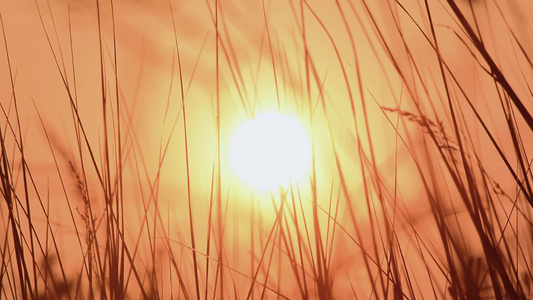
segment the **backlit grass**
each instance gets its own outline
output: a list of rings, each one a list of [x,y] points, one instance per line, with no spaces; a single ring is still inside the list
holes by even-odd
[[[531,169],[533,145],[533,73],[532,6],[529,1],[385,0],[155,1],[101,0],[87,1],[0,1],[0,146],[0,225],[0,299],[238,299],[251,298],[315,299],[523,299],[533,298],[533,179]],[[293,117],[309,138],[310,148],[298,149],[289,127],[274,117],[243,140],[255,140],[240,166],[254,177],[252,184],[235,173],[231,142],[240,125],[267,112]],[[298,177],[285,167],[300,160],[311,162]],[[279,151],[283,157],[269,156]]]

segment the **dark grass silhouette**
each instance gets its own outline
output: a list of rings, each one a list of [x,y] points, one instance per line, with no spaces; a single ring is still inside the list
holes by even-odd
[[[99,1],[29,1],[20,6],[4,3],[0,8],[2,43],[0,142],[1,230],[0,297],[25,299],[224,298],[414,299],[419,298],[485,299],[525,299],[533,297],[533,252],[532,101],[531,24],[526,17],[533,9],[527,1],[505,4],[494,1],[253,1],[239,4],[218,0],[199,3],[176,2]],[[298,115],[311,132],[314,157],[307,182],[295,182],[268,193],[256,192],[239,182],[226,166],[227,141],[237,122],[269,108]],[[42,47],[28,48],[34,42]]]

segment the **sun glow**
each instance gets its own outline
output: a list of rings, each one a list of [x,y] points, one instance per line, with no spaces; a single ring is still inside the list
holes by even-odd
[[[302,178],[308,171],[311,160],[311,143],[302,125],[297,119],[281,114],[272,112],[258,115],[255,118],[242,123],[233,136],[231,143],[230,156],[230,164],[233,170],[245,181],[256,189],[263,190],[273,189],[282,186],[287,186],[291,182]]]

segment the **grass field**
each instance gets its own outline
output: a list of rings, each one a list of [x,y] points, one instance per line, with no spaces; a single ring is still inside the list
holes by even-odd
[[[533,89],[533,26],[531,1],[461,0],[205,0],[0,0],[0,191],[0,299],[510,299],[533,298]],[[282,115],[244,138],[262,146],[236,153],[231,142],[240,125],[266,112]],[[299,124],[311,145],[300,149],[291,136],[285,117]],[[268,188],[258,188],[231,163],[253,151],[254,159],[241,161],[259,186],[274,181]],[[310,157],[303,176],[287,179],[292,162]],[[266,158],[271,154],[293,153],[290,159]],[[267,138],[269,127],[279,130]]]

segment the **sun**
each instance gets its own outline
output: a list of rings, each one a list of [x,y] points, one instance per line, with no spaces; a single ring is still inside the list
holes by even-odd
[[[295,118],[274,112],[258,114],[253,118],[242,123],[235,132],[231,141],[230,156],[230,165],[240,178],[249,184],[255,189],[262,190],[275,189],[279,187],[287,186],[292,182],[303,178],[308,172],[311,160],[312,150],[308,136],[301,123]]]

